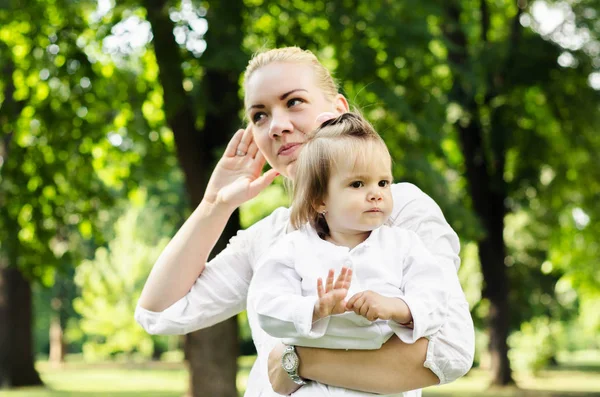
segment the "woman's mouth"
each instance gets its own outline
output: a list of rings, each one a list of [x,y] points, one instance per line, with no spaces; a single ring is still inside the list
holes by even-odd
[[[278,155],[283,156],[288,156],[295,152],[301,145],[301,143],[290,143],[283,145],[279,148],[278,153]]]

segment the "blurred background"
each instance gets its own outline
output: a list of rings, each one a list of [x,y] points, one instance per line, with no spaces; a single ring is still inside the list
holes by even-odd
[[[450,385],[427,389],[424,396],[599,396],[600,387],[600,0],[443,0],[214,0],[210,1],[124,0],[0,0],[0,396],[134,395],[163,396],[233,396],[243,393],[255,353],[244,313],[213,328],[183,337],[148,336],[134,321],[133,314],[142,286],[159,252],[201,199],[209,175],[230,136],[243,124],[241,75],[253,52],[293,44],[313,51],[338,79],[343,94],[373,122],[393,153],[395,180],[413,182],[435,199],[462,240],[462,266],[459,273],[477,328],[476,365],[466,377]],[[247,227],[289,201],[279,180],[233,216],[217,251],[237,229]]]

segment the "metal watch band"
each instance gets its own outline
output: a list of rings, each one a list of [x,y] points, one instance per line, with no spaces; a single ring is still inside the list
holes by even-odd
[[[301,385],[305,385],[308,383],[298,375],[296,374],[288,373],[289,376],[294,383]]]
[[[305,385],[308,383],[298,375],[299,358],[293,345],[288,345],[285,349],[282,358],[287,354],[293,354],[297,362],[296,368],[291,372],[290,372],[286,370],[286,372],[290,378],[293,382],[299,385]]]

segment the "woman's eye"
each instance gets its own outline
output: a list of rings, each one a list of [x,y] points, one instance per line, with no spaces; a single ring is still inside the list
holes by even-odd
[[[254,124],[256,124],[261,121],[265,116],[266,118],[266,114],[262,112],[257,112],[252,116],[252,120]]]
[[[390,181],[388,180],[382,180],[379,182],[379,186],[382,187],[386,187],[390,185]]]
[[[364,186],[363,182],[359,181],[354,181],[356,182],[353,182],[349,185],[353,188],[359,188],[363,186]]]
[[[304,100],[303,100],[299,98],[292,98],[294,99],[290,99],[287,103],[288,107],[292,107],[299,104],[304,103]]]

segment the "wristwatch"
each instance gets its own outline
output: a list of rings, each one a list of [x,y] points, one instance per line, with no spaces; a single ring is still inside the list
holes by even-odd
[[[298,375],[299,362],[299,358],[295,350],[295,347],[291,345],[287,345],[285,349],[281,360],[282,364],[282,368],[287,372],[292,381],[300,385],[304,385],[308,383]]]

